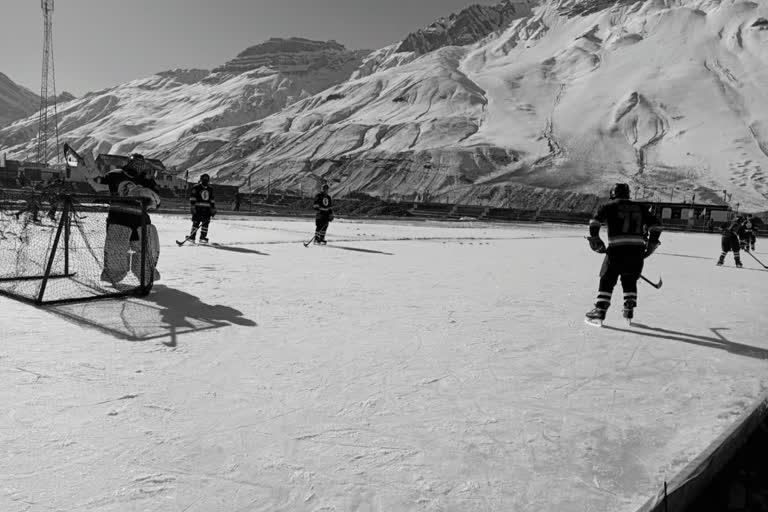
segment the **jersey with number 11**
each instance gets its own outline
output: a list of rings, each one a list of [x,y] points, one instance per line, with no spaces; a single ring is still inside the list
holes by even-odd
[[[659,221],[648,209],[645,205],[626,199],[615,199],[601,206],[593,217],[592,222],[607,225],[609,245],[645,245],[644,233],[646,229],[651,230],[660,225]]]

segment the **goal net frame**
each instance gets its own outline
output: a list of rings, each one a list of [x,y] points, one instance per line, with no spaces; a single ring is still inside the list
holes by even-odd
[[[0,251],[13,252],[13,247],[1,247],[9,241],[9,236],[16,236],[16,256],[28,249],[46,254],[31,255],[37,259],[37,265],[16,264],[14,269],[3,268],[6,261],[0,253],[0,295],[36,305],[50,305],[135,296],[148,296],[153,284],[153,275],[148,270],[149,247],[148,200],[132,196],[128,198],[100,195],[60,194],[46,194],[35,191],[6,191],[0,198]],[[134,230],[139,235],[139,254],[131,253],[130,258],[140,257],[140,269],[128,284],[100,283],[94,272],[101,269],[106,258],[105,248],[110,242],[104,239],[103,246],[98,246],[102,236],[106,237],[108,212],[115,206],[122,206],[141,213],[141,224]],[[4,222],[13,222],[28,234],[41,234],[45,230],[56,229],[47,239],[45,233],[38,237],[41,242],[40,247],[29,247],[22,234],[3,232]],[[53,280],[73,280],[73,286],[50,294]],[[97,218],[89,223],[93,233],[86,233],[81,222],[90,215]],[[55,224],[44,227],[39,218],[55,219],[57,212],[60,219]],[[91,268],[84,269],[80,262],[87,259]],[[94,235],[99,227],[103,234]]]

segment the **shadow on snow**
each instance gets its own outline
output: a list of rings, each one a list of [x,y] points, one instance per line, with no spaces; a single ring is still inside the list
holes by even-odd
[[[631,326],[640,329],[627,329],[604,325],[603,327],[611,330],[641,335],[650,337],[683,342],[727,351],[735,354],[758,359],[768,360],[768,350],[731,341],[724,337],[720,332],[729,328],[709,328],[715,335],[715,337],[697,335],[684,332],[671,330],[658,327],[654,327],[639,323],[633,323]]]
[[[163,345],[176,347],[178,335],[221,328],[231,325],[256,326],[256,322],[242,316],[241,312],[229,306],[208,304],[191,294],[161,285],[155,285],[151,295],[141,299],[108,300],[95,302],[55,305],[45,309],[75,323],[87,326],[118,338],[130,341],[145,341],[164,338]]]
[[[265,256],[269,256],[269,254],[256,250],[238,246],[230,245],[208,244],[200,244],[199,246],[203,247],[207,247],[215,249],[233,252],[240,253],[261,255]]]

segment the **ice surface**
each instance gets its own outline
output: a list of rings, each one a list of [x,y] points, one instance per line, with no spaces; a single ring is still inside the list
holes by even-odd
[[[714,265],[720,249],[718,235],[663,233],[661,249],[647,261],[645,276],[665,279],[661,291],[641,283],[635,328],[621,324],[618,289],[604,329],[589,328],[582,319],[594,300],[600,261],[583,239],[587,227],[334,221],[329,228],[329,247],[301,246],[314,230],[313,221],[216,217],[209,237],[238,251],[174,244],[190,229],[187,218],[157,215],[155,219],[163,244],[159,267],[163,277],[147,300],[107,301],[39,310],[1,297],[0,392],[0,510],[7,511],[439,511],[634,511],[715,439],[768,388],[765,272],[746,254],[744,270],[734,269],[731,255],[722,269]],[[371,252],[333,249],[333,244]]]

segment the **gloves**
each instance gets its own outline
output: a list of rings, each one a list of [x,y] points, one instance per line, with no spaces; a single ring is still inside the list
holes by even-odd
[[[147,203],[148,209],[153,210],[158,208],[160,204],[161,200],[160,196],[156,192],[149,188],[141,186],[134,186],[130,191],[128,195],[132,197],[139,197],[145,199]]]
[[[644,258],[646,258],[655,252],[654,251],[662,244],[659,242],[648,242],[646,245],[644,254]]]
[[[586,238],[589,241],[590,247],[593,251],[597,253],[601,253],[601,254],[606,252],[606,247],[602,239],[598,236],[590,236]]]
[[[329,218],[329,222],[332,222],[334,219],[334,215],[332,211],[330,211]]]
[[[191,206],[190,208],[190,212],[193,217],[196,213],[196,209],[195,206]]]
[[[215,207],[212,207],[211,210],[211,215],[212,219],[216,215],[217,211]]]

